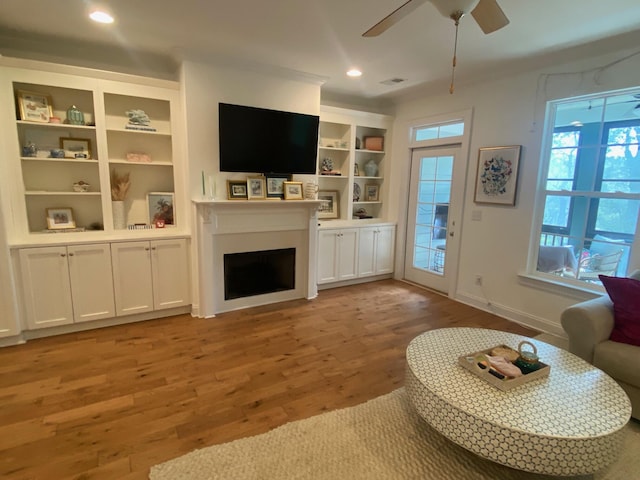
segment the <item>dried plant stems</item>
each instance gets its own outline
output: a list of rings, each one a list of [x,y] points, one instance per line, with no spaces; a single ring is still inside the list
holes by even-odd
[[[130,187],[130,173],[128,172],[120,176],[117,171],[114,170],[111,174],[111,196],[113,201],[123,201],[126,197]]]

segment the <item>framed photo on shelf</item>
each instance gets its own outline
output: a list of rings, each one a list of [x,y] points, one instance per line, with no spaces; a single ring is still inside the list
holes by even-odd
[[[73,212],[72,208],[66,207],[61,208],[50,208],[46,209],[47,228],[51,230],[64,229],[72,229],[77,227],[73,216]]]
[[[318,212],[318,219],[335,219],[339,217],[339,208],[338,191],[324,191],[322,190],[318,192],[318,200],[323,202],[320,206]]]
[[[285,181],[283,185],[284,191],[284,200],[303,200],[303,186],[302,182]]]
[[[90,139],[82,139],[66,137],[60,137],[60,147],[64,152],[65,158],[86,159],[91,159],[91,144]]]
[[[227,196],[229,200],[247,200],[247,180],[227,180]]]
[[[479,149],[474,203],[493,204],[515,206],[518,173],[521,145],[516,146],[486,147]]]
[[[149,223],[156,226],[157,228],[161,228],[167,225],[175,225],[174,206],[174,192],[149,192],[147,195],[147,202],[149,218]]]
[[[246,179],[247,189],[247,197],[249,200],[254,199],[262,199],[266,198],[266,186],[264,177],[250,177]]]
[[[273,198],[285,198],[284,183],[291,180],[291,176],[283,175],[266,175],[266,197]]]
[[[379,185],[375,184],[366,184],[365,187],[365,192],[364,201],[376,202],[379,201]]]
[[[51,118],[53,115],[52,104],[52,100],[50,95],[43,94],[24,91],[18,91],[17,93],[19,110],[20,114],[20,119],[24,121],[28,121],[44,123],[49,123]]]

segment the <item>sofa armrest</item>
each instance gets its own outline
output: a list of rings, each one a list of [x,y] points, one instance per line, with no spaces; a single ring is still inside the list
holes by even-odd
[[[608,339],[614,326],[614,318],[613,305],[608,295],[576,304],[564,310],[561,315],[561,323],[569,339],[569,351],[593,364],[594,347],[599,343]]]

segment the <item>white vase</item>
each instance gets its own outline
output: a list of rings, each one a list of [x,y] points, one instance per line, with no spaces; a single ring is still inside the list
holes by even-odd
[[[112,201],[112,205],[113,223],[114,229],[118,230],[119,229],[125,229],[127,226],[125,210],[124,201]]]

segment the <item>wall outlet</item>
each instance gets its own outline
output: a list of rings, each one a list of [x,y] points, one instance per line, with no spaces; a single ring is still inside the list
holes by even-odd
[[[474,280],[475,285],[480,286],[482,286],[483,282],[483,279],[481,275],[475,275]]]

